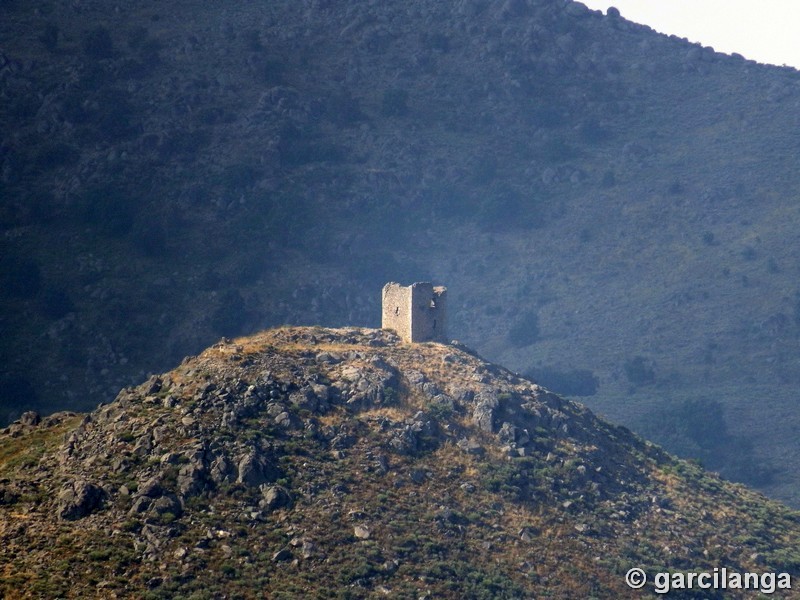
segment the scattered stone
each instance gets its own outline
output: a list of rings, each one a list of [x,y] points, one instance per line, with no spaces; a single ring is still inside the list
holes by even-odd
[[[22,425],[31,426],[35,426],[39,425],[41,421],[41,417],[37,412],[33,411],[27,411],[22,414],[19,421]]]
[[[498,440],[502,443],[506,444],[515,443],[517,438],[517,432],[518,428],[512,424],[508,422],[504,422],[497,434]]]
[[[388,457],[382,454],[376,457],[377,468],[378,472],[385,475],[390,470],[389,464]]]
[[[475,455],[482,455],[486,450],[475,440],[463,438],[457,442],[457,445],[460,449],[468,454]]]
[[[340,363],[342,360],[340,356],[329,352],[322,352],[316,355],[316,362],[322,364],[334,365]]]
[[[310,559],[314,557],[318,554],[318,549],[316,545],[312,542],[308,541],[304,541],[302,545],[301,552],[301,556],[306,560]]]
[[[318,397],[310,387],[307,387],[290,394],[289,399],[291,403],[299,409],[309,410],[315,412],[318,407]]]
[[[287,429],[291,428],[293,424],[293,420],[291,416],[288,412],[284,411],[275,416],[275,424],[279,426]]]
[[[19,493],[11,489],[7,486],[0,485],[0,505],[8,505],[16,503],[19,498]]]
[[[293,557],[292,553],[290,549],[285,547],[278,551],[273,554],[272,559],[273,562],[283,562],[291,560]]]
[[[425,482],[427,475],[425,471],[421,469],[413,469],[410,474],[410,478],[413,482],[417,484],[421,484]]]
[[[156,394],[161,391],[163,384],[162,379],[157,376],[152,376],[144,385],[145,395],[151,395]]]

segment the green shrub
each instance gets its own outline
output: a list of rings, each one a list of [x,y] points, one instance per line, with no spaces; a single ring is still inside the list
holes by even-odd
[[[392,88],[384,91],[382,102],[382,114],[387,117],[396,116],[402,116],[407,114],[408,110],[407,102],[409,94],[405,89]]]
[[[601,187],[608,188],[613,187],[616,183],[616,176],[612,170],[607,170],[603,175],[601,182]]]
[[[546,142],[542,148],[542,158],[548,162],[555,163],[564,162],[576,158],[579,154],[575,148],[559,138],[554,138]]]
[[[76,310],[74,304],[67,293],[63,288],[49,287],[44,290],[41,299],[41,311],[48,319],[59,319]]]
[[[595,144],[607,141],[612,137],[611,132],[594,120],[589,120],[580,125],[579,132],[584,141],[591,144]]]
[[[111,557],[112,553],[111,549],[106,548],[104,549],[93,550],[89,552],[88,557],[91,561],[103,562],[107,560]]]
[[[112,186],[97,186],[86,191],[81,199],[83,211],[83,221],[87,224],[96,227],[99,231],[112,237],[119,237],[129,232],[134,222],[135,213],[133,203],[125,190]]]
[[[83,40],[83,50],[86,55],[92,58],[98,59],[111,58],[114,54],[114,44],[112,38],[108,29],[102,25],[94,28],[86,33]]]
[[[629,382],[636,386],[648,385],[655,383],[656,378],[653,361],[642,356],[636,356],[624,362],[624,371]]]
[[[49,52],[55,52],[57,48],[59,39],[60,31],[57,25],[53,23],[48,23],[40,35],[38,39]]]
[[[19,255],[13,255],[7,252],[4,256],[0,256],[0,295],[6,295],[19,298],[30,298],[36,295],[40,290],[42,278],[41,271],[37,263],[32,259]]]
[[[539,318],[536,312],[529,310],[521,315],[509,331],[508,336],[508,340],[513,346],[518,348],[530,345],[536,342],[540,338]]]
[[[75,164],[80,156],[77,150],[69,144],[57,142],[56,143],[46,144],[37,154],[34,159],[35,164],[39,169],[48,170],[64,166],[69,166]]]

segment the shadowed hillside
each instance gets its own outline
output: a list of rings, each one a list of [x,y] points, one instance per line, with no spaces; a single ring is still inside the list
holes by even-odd
[[[0,301],[4,342],[0,347],[0,409],[6,422],[26,410],[86,409],[217,339],[279,324],[378,325],[378,290],[385,281],[439,280],[451,288],[451,332],[485,354],[566,394],[579,394],[594,409],[732,478],[756,484],[775,497],[798,503],[795,390],[800,377],[800,303],[796,156],[800,83],[797,72],[725,56],[571,2],[535,0],[379,3],[310,1],[230,2],[223,8],[193,1],[122,4],[4,1],[0,35]]]

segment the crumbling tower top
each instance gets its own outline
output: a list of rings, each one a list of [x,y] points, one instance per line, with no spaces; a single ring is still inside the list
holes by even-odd
[[[440,286],[435,287],[429,282],[418,282],[406,287],[394,282],[389,282],[382,289],[382,329],[393,329],[405,342],[446,341],[446,287]]]

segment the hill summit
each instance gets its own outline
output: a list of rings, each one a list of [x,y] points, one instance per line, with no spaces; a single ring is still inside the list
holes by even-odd
[[[0,433],[0,595],[29,597],[208,598],[351,598],[392,596],[400,598],[641,597],[625,585],[625,573],[637,566],[649,574],[692,571],[776,573],[800,574],[799,515],[740,485],[728,483],[593,415],[589,410],[481,358],[459,344],[405,344],[391,331],[366,329],[282,328],[231,341],[225,339],[172,371],[120,392],[115,401],[88,414],[60,413],[41,419],[30,413]],[[726,598],[745,591],[728,589]]]

